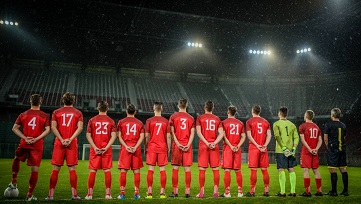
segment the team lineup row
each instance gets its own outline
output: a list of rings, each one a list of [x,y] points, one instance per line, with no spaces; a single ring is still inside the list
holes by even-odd
[[[199,140],[198,154],[199,180],[199,192],[195,197],[204,198],[205,171],[208,167],[212,168],[214,187],[213,197],[231,197],[230,190],[230,171],[234,169],[236,176],[238,197],[243,197],[241,164],[242,158],[241,148],[247,136],[249,141],[248,166],[251,170],[250,183],[250,191],[244,195],[250,197],[255,196],[255,189],[257,178],[257,169],[261,168],[264,184],[264,191],[263,196],[269,197],[269,176],[268,171],[269,163],[267,146],[271,140],[271,128],[269,122],[260,116],[261,108],[258,104],[252,107],[252,117],[246,121],[245,125],[235,117],[237,109],[234,105],[228,107],[228,118],[222,121],[212,113],[214,106],[213,101],[207,101],[204,107],[205,113],[195,119],[186,112],[187,100],[183,98],[178,101],[179,111],[171,116],[169,120],[161,116],[162,108],[162,103],[158,101],[153,104],[154,116],[146,120],[145,127],[142,122],[134,117],[136,110],[134,105],[128,104],[126,111],[127,117],[120,120],[117,125],[111,118],[107,116],[108,106],[107,102],[102,101],[98,105],[99,114],[88,121],[86,132],[86,137],[90,144],[88,188],[88,192],[84,199],[92,199],[94,183],[97,170],[104,170],[106,193],[105,199],[111,199],[110,188],[111,184],[112,152],[111,146],[118,137],[122,147],[119,156],[118,169],[120,169],[120,188],[119,199],[125,199],[126,174],[128,170],[134,171],[134,198],[139,199],[140,170],[143,166],[142,155],[140,145],[144,142],[144,148],[148,167],[147,180],[147,194],[145,198],[153,198],[152,190],[154,167],[158,164],[160,171],[160,181],[161,185],[160,198],[165,198],[166,173],[165,167],[168,163],[168,156],[172,147],[171,163],[173,168],[172,173],[172,180],[173,192],[167,197],[178,197],[178,173],[180,165],[184,167],[185,175],[185,197],[190,198],[191,175],[190,168],[193,162],[192,142],[196,131]],[[13,128],[13,132],[22,139],[16,151],[12,167],[12,180],[7,189],[17,189],[17,175],[20,169],[20,161],[25,162],[27,157],[27,165],[32,167],[26,201],[37,200],[33,194],[38,178],[38,170],[42,157],[44,142],[43,138],[52,131],[56,137],[51,160],[53,167],[50,177],[49,192],[46,200],[53,200],[59,172],[64,163],[64,157],[69,170],[72,199],[77,200],[81,199],[77,192],[77,182],[76,166],[78,162],[78,151],[77,138],[83,129],[83,114],[73,106],[76,97],[68,92],[63,95],[62,100],[64,106],[54,111],[51,120],[48,115],[40,110],[42,99],[40,95],[35,94],[30,97],[31,108],[18,116]],[[299,127],[299,134],[295,125],[286,119],[288,111],[287,107],[280,107],[278,115],[280,120],[273,124],[274,137],[276,141],[276,158],[279,175],[280,191],[276,196],[286,197],[285,185],[286,181],[285,168],[289,171],[289,177],[291,187],[289,196],[295,196],[296,178],[294,168],[297,164],[295,154],[300,138],[302,143],[301,158],[301,166],[304,170],[304,179],[305,191],[301,196],[311,197],[309,169],[314,171],[317,191],[315,196],[323,196],[322,189],[322,180],[319,172],[318,151],[323,142],[320,129],[312,120],[315,113],[311,110],[307,110],[304,115],[305,123]],[[348,180],[345,145],[346,127],[340,120],[341,112],[337,107],[331,110],[331,120],[324,125],[324,141],[328,151],[328,164],[331,175],[332,190],[326,194],[332,196],[337,196],[337,168],[341,170],[344,189],[341,195],[348,196]],[[220,180],[219,165],[224,169],[224,193],[219,196],[218,189]],[[219,145],[223,140],[222,165],[220,161],[221,155]]]

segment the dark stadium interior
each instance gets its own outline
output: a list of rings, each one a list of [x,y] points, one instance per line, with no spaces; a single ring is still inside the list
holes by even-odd
[[[29,107],[29,95],[40,92],[44,99],[42,107],[49,114],[61,105],[60,98],[65,91],[74,92],[77,98],[75,107],[83,111],[86,122],[97,113],[96,104],[104,99],[111,105],[109,114],[116,122],[125,115],[125,106],[131,102],[138,107],[137,117],[144,121],[152,115],[152,105],[155,100],[162,100],[166,117],[177,111],[177,102],[182,96],[189,100],[188,112],[195,117],[203,112],[204,101],[211,99],[216,103],[214,113],[224,119],[227,115],[227,107],[232,104],[238,106],[238,116],[244,123],[251,115],[251,106],[256,103],[262,106],[262,116],[273,123],[277,118],[278,107],[285,105],[290,109],[289,118],[298,125],[302,123],[304,110],[313,109],[316,114],[316,121],[321,127],[329,118],[331,108],[338,107],[343,111],[343,120],[348,128],[347,146],[350,152],[349,160],[361,164],[357,156],[361,154],[361,84],[360,80],[361,74],[361,2],[356,0],[346,1],[331,0],[315,1],[255,1],[222,1],[208,0],[189,3],[185,1],[97,1],[81,0],[59,1],[18,1],[4,0],[0,6],[0,20],[17,21],[19,26],[0,24],[0,147],[0,157],[12,157],[19,139],[10,130],[18,114]],[[249,54],[250,49],[270,49],[273,53],[269,56]],[[51,156],[53,135],[46,138],[45,158]],[[202,48],[193,49],[186,44],[194,40],[203,44]],[[312,51],[304,55],[296,54],[296,50],[311,47]],[[84,131],[79,138],[79,144],[87,143]],[[245,144],[242,150],[247,151]],[[273,140],[271,150],[275,145]],[[198,142],[197,136],[194,145]]]

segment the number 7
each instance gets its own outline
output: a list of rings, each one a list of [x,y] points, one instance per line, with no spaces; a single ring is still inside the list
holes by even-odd
[[[156,127],[158,127],[158,129],[156,135],[159,135],[160,130],[162,126],[162,123],[156,123]]]

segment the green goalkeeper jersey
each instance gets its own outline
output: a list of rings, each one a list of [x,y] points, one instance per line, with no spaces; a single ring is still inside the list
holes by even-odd
[[[283,119],[285,120],[279,120],[273,124],[273,128],[274,134],[276,141],[276,153],[283,153],[282,147],[286,147],[287,149],[291,151],[293,146],[297,146],[299,141],[299,137],[296,126],[291,122],[289,120]]]

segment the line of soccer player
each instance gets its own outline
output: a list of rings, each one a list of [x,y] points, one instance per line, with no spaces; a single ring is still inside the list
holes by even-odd
[[[241,168],[242,155],[241,148],[247,135],[249,141],[248,166],[251,170],[250,183],[250,191],[245,196],[254,198],[258,167],[262,171],[264,186],[263,196],[269,197],[269,183],[270,179],[268,171],[269,163],[267,146],[271,140],[271,130],[269,122],[260,116],[261,108],[258,104],[252,107],[252,117],[244,124],[235,117],[238,109],[234,106],[228,106],[228,118],[222,121],[212,113],[214,106],[213,101],[207,101],[204,107],[205,113],[197,117],[196,121],[186,111],[188,104],[186,99],[180,99],[178,103],[179,112],[172,115],[169,120],[161,116],[162,108],[162,103],[158,101],[154,103],[154,116],[146,120],[145,129],[142,122],[135,118],[136,110],[134,105],[128,104],[126,111],[127,117],[120,120],[117,125],[107,114],[108,108],[108,103],[103,101],[97,105],[99,114],[89,120],[86,131],[86,137],[90,144],[88,192],[84,199],[91,200],[97,170],[103,170],[105,175],[106,199],[112,199],[111,192],[112,145],[118,136],[121,146],[118,164],[120,171],[120,191],[118,199],[125,199],[126,175],[128,170],[132,170],[134,174],[134,199],[140,198],[139,190],[140,182],[140,170],[143,166],[141,146],[145,138],[145,148],[146,162],[148,166],[147,181],[147,194],[145,198],[153,198],[152,186],[153,182],[154,166],[159,165],[161,182],[160,198],[167,198],[165,191],[167,177],[165,167],[168,163],[168,157],[172,145],[171,163],[172,167],[172,181],[173,191],[168,197],[178,197],[178,173],[180,165],[184,167],[185,175],[185,197],[190,198],[191,173],[190,168],[193,163],[193,156],[192,143],[196,132],[199,138],[198,156],[199,178],[199,192],[195,197],[200,198],[204,197],[205,172],[208,167],[212,168],[214,187],[213,197],[231,197],[230,184],[231,180],[230,171],[235,170],[237,185],[237,197],[243,197],[243,183]],[[73,200],[81,199],[77,192],[77,182],[76,166],[78,162],[78,149],[77,138],[83,128],[83,114],[73,106],[76,97],[70,93],[65,93],[62,98],[63,106],[52,113],[51,125],[49,115],[40,110],[42,99],[40,95],[35,94],[30,97],[31,108],[18,116],[13,128],[13,132],[22,139],[16,151],[12,167],[12,180],[8,188],[12,189],[17,188],[17,177],[20,167],[20,161],[24,162],[28,158],[27,165],[32,167],[26,201],[38,200],[33,194],[38,178],[38,170],[42,158],[44,137],[52,131],[56,137],[51,162],[53,166],[49,184],[49,193],[45,200],[53,200],[54,192],[58,179],[58,175],[65,158],[68,168]],[[289,196],[295,196],[296,176],[293,168],[297,165],[295,154],[299,139],[297,128],[293,123],[286,119],[288,111],[286,107],[280,107],[278,115],[280,120],[274,123],[273,130],[276,141],[276,158],[279,175],[280,192],[275,196],[286,197],[285,189],[286,177],[284,169],[288,170],[291,187]],[[331,120],[325,124],[324,139],[328,152],[328,164],[331,175],[332,189],[327,195],[337,196],[337,168],[341,170],[344,187],[342,195],[348,196],[348,180],[345,145],[346,127],[340,120],[341,111],[337,108],[331,110]],[[322,144],[321,132],[318,126],[312,122],[314,111],[308,110],[304,114],[305,123],[299,127],[300,137],[303,145],[301,152],[301,166],[304,170],[304,180],[305,192],[299,195],[307,197],[311,196],[309,169],[314,171],[317,191],[315,196],[322,196],[321,183],[321,177],[319,172],[318,151]],[[219,196],[218,189],[220,180],[219,165],[224,169],[224,193]],[[222,165],[221,165],[219,144],[223,139]]]

